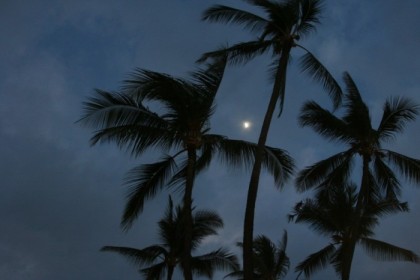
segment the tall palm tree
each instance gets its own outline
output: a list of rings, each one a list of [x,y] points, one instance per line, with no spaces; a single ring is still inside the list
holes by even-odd
[[[181,263],[184,256],[183,252],[183,241],[185,229],[182,216],[183,212],[181,207],[174,208],[172,200],[169,196],[169,203],[164,218],[159,221],[159,236],[162,243],[146,247],[142,249],[138,249],[127,247],[105,246],[100,250],[114,252],[120,254],[128,258],[135,264],[141,267],[151,265],[140,270],[146,279],[151,280],[162,279],[166,273],[166,280],[172,279],[173,273],[176,267]],[[204,255],[192,257],[192,270],[196,275],[212,278],[215,269],[228,270],[237,270],[239,266],[236,256],[230,253],[225,248],[221,248]],[[208,236],[217,234],[217,229],[223,228],[223,221],[215,212],[209,211],[196,211],[193,215],[193,222],[192,249],[194,250],[198,248],[202,240]]]
[[[341,90],[337,83],[329,72],[315,57],[311,52],[298,43],[301,37],[308,35],[315,30],[315,26],[319,23],[319,19],[322,8],[322,0],[243,0],[262,10],[265,17],[243,10],[222,5],[216,5],[211,7],[204,12],[203,19],[207,21],[240,24],[258,36],[255,40],[240,43],[216,51],[205,53],[198,61],[204,61],[210,57],[227,56],[229,62],[234,64],[246,62],[259,55],[270,52],[274,60],[272,64],[273,69],[274,83],[271,95],[262,125],[258,142],[258,149],[249,184],[244,225],[244,259],[245,279],[252,280],[252,248],[255,204],[258,191],[259,180],[264,146],[266,142],[272,118],[278,101],[280,105],[280,115],[284,104],[287,67],[290,60],[292,49],[298,48],[304,51],[301,62],[303,71],[308,73],[316,80],[320,81],[328,91],[334,102],[335,108],[339,105],[341,98]]]
[[[321,135],[330,140],[343,143],[349,145],[347,149],[302,170],[297,176],[296,185],[299,192],[312,188],[324,189],[336,185],[343,185],[351,175],[355,162],[355,158],[360,157],[362,164],[361,181],[356,208],[358,213],[357,218],[362,216],[364,207],[377,198],[385,197],[389,199],[397,199],[401,191],[400,181],[397,176],[396,171],[401,175],[416,184],[420,184],[420,160],[409,157],[388,149],[383,148],[383,144],[395,138],[397,134],[403,131],[408,121],[413,121],[420,111],[420,107],[407,98],[391,98],[386,101],[383,108],[383,114],[379,125],[375,130],[372,126],[369,110],[363,100],[357,87],[349,74],[345,72],[344,79],[346,86],[345,105],[344,103],[345,112],[341,118],[312,101],[306,103],[303,107],[299,122],[304,126],[310,126]],[[354,252],[354,246],[347,248],[346,258],[351,259]],[[343,269],[349,273],[350,266]],[[358,223],[358,218],[353,222]]]
[[[183,253],[187,254],[183,259],[185,279],[191,280],[192,218],[191,213],[192,196],[195,174],[209,165],[212,158],[217,154],[221,160],[229,165],[250,167],[255,157],[257,146],[249,142],[229,139],[221,135],[211,134],[209,120],[214,111],[214,99],[221,82],[226,63],[225,58],[219,58],[205,68],[191,73],[192,80],[176,78],[166,74],[139,69],[133,73],[132,79],[125,81],[121,92],[108,92],[96,89],[96,95],[85,103],[85,114],[82,119],[83,123],[98,129],[92,138],[92,144],[109,141],[116,142],[119,147],[128,149],[133,155],[138,156],[148,149],[157,148],[167,153],[160,161],[150,164],[143,164],[130,171],[126,181],[130,189],[122,220],[122,226],[127,230],[143,209],[145,201],[154,197],[162,188],[177,186],[183,188],[183,201],[185,225],[185,241]],[[274,177],[279,186],[291,175],[294,166],[292,158],[283,150],[264,146],[263,164]]]
[[[378,260],[398,260],[419,263],[419,257],[411,251],[372,238],[374,234],[374,228],[379,222],[379,218],[390,214],[408,211],[407,204],[391,198],[377,198],[365,207],[361,216],[356,206],[357,202],[357,187],[353,184],[344,186],[330,186],[330,188],[319,191],[315,199],[310,199],[297,203],[292,214],[288,217],[298,223],[304,223],[309,224],[310,228],[324,236],[331,238],[330,244],[318,251],[310,255],[296,267],[296,271],[299,272],[298,278],[303,273],[308,278],[315,272],[321,268],[325,268],[329,264],[333,265],[336,272],[344,280],[350,279],[350,269],[353,257],[349,258],[346,256],[347,248],[354,248],[357,244],[362,246],[369,255]]]
[[[283,279],[289,270],[290,262],[286,253],[287,239],[287,233],[285,230],[281,241],[277,244],[273,243],[269,238],[263,235],[259,235],[254,239],[253,246],[254,269],[253,278],[255,280],[276,280]],[[224,277],[239,277],[239,279],[243,279],[244,271],[235,271]],[[237,244],[242,247],[242,242]]]

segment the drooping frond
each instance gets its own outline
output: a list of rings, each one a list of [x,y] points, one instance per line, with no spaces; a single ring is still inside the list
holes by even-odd
[[[254,162],[257,145],[253,143],[239,140],[223,139],[218,145],[220,159],[229,166],[250,168]],[[294,170],[294,161],[285,150],[270,147],[266,146],[264,150],[262,165],[274,178],[276,185],[280,188],[290,177]]]
[[[374,217],[381,217],[392,214],[403,212],[407,212],[409,211],[408,204],[407,202],[401,202],[396,199],[385,199],[381,201],[380,201],[368,206],[365,211],[365,216]]]
[[[303,48],[307,53],[300,58],[300,64],[302,71],[309,74],[315,81],[320,82],[331,98],[333,102],[334,108],[338,108],[340,106],[343,94],[341,88],[338,83],[324,65],[310,52],[306,49],[299,45],[299,47]]]
[[[386,261],[406,261],[410,262],[419,263],[420,260],[418,255],[411,251],[385,242],[369,238],[361,238],[360,243],[368,254],[372,257],[377,260]]]
[[[219,157],[223,163],[230,167],[242,167],[247,169],[251,168],[255,158],[256,144],[250,142],[239,140],[233,140],[224,138],[226,139],[220,139],[217,148]]]
[[[197,256],[192,258],[191,263],[193,273],[199,276],[204,276],[210,278],[212,278],[215,270],[234,271],[239,269],[239,265],[237,257],[224,248],[220,248],[205,255]]]
[[[272,276],[275,271],[276,267],[276,245],[267,237],[263,235],[260,235],[255,238],[253,243],[254,259],[254,273],[258,276],[254,278],[261,278],[268,275]]]
[[[101,90],[96,90],[96,95],[85,102],[85,113],[80,122],[86,125],[98,128],[91,140],[91,144],[93,145],[100,141],[109,141],[116,142],[119,147],[131,150],[132,154],[137,155],[141,154],[146,148],[157,146],[166,147],[170,146],[177,142],[177,138],[168,131],[168,123],[161,117],[154,113],[131,97],[123,94],[106,92]]]
[[[318,162],[311,166],[307,167],[298,173],[295,183],[296,187],[298,191],[302,192],[310,188],[316,187],[326,179],[328,175],[337,170],[339,171],[342,170],[337,168],[343,164],[351,167],[353,163],[349,162],[352,161],[353,152],[350,148],[350,150],[336,154],[324,160]],[[342,174],[346,174],[344,171]]]
[[[331,187],[342,186],[346,185],[350,177],[353,170],[354,162],[354,157],[350,155],[350,152],[347,157],[333,169],[331,171],[323,180],[320,184],[316,186],[317,191],[318,191],[325,189],[330,189]]]
[[[167,253],[164,247],[157,246],[150,246],[143,249],[137,249],[128,247],[108,246],[101,247],[101,251],[108,252],[112,252],[117,253],[125,257],[134,264],[139,266],[148,265],[154,262],[160,256],[164,257]]]
[[[392,98],[388,99],[384,105],[383,111],[383,115],[379,126],[377,130],[379,139],[384,140],[394,139],[396,133],[402,133],[407,122],[414,121],[416,117],[420,112],[420,108],[418,104],[414,104],[411,99],[399,97],[401,98]]]
[[[377,156],[373,160],[374,174],[380,188],[383,190],[386,197],[391,198],[396,198],[400,195],[401,191],[401,187],[399,182],[395,174],[391,168],[383,161],[381,157]]]
[[[202,210],[194,213],[193,218],[193,231],[192,250],[196,249],[203,240],[205,238],[211,235],[217,235],[217,230],[223,228],[223,222],[220,216],[216,212],[210,211],[206,211]]]
[[[253,247],[254,245],[254,261],[255,265],[254,270],[256,280],[257,279],[278,279],[285,276],[288,271],[290,263],[289,259],[286,253],[287,238],[287,234],[285,231],[281,242],[279,242],[278,246],[274,243],[267,237],[263,235],[257,236],[254,240]]]
[[[326,268],[326,267],[329,263],[331,257],[336,253],[336,249],[334,245],[330,244],[322,249],[308,256],[305,260],[298,264],[295,270],[296,272],[300,272],[298,276],[298,279],[301,273],[304,273],[305,277],[309,278],[318,270]]]
[[[162,278],[165,274],[167,270],[167,266],[164,262],[160,262],[160,263],[154,265],[150,267],[143,269],[140,270],[141,274],[145,277],[145,280],[151,280],[162,279]]]
[[[144,164],[132,169],[128,174],[125,183],[129,188],[129,191],[127,197],[128,200],[125,207],[121,223],[122,227],[126,230],[131,227],[133,222],[142,211],[145,201],[154,197],[158,191],[162,189],[166,184],[167,180],[172,176],[176,166],[175,158],[179,153],[175,156],[167,156],[160,161],[152,164]]]
[[[234,65],[243,64],[258,56],[263,54],[271,48],[274,42],[267,40],[256,40],[252,41],[239,43],[229,47],[222,47],[215,51],[204,53],[196,62],[203,62],[210,58],[227,56],[228,63]]]
[[[203,20],[213,22],[227,23],[228,24],[232,23],[242,25],[246,28],[253,32],[256,31],[262,31],[266,26],[268,24],[266,19],[252,13],[242,10],[222,5],[215,5],[204,11],[202,18]]]
[[[320,105],[313,101],[305,102],[302,107],[301,112],[299,116],[299,124],[302,126],[309,126],[322,136],[332,141],[340,141],[345,143],[349,143],[352,139],[345,122],[339,118],[329,111],[321,107]]]
[[[328,236],[338,231],[339,229],[336,221],[332,219],[332,215],[326,209],[322,209],[319,204],[315,201],[310,199],[307,199],[296,204],[292,213],[288,215],[289,221],[293,221],[296,223],[304,223],[308,224],[311,229],[325,236]]]
[[[262,163],[262,166],[273,176],[275,183],[278,188],[282,188],[292,175],[294,171],[295,167],[294,161],[292,157],[284,150],[267,146],[265,148],[264,155]]]
[[[386,156],[389,161],[399,170],[404,177],[408,179],[412,182],[418,185],[420,184],[420,160],[416,159],[388,150],[386,152]]]

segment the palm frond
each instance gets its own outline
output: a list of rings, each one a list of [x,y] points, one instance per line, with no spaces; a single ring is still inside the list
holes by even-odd
[[[137,68],[130,74],[130,78],[123,81],[122,90],[128,95],[142,102],[145,100],[163,102],[163,104],[179,102],[178,100],[186,94],[186,90],[191,84],[187,81],[183,79],[174,77],[168,74]]]
[[[267,24],[267,20],[259,16],[249,12],[242,10],[222,5],[215,5],[204,11],[202,18],[203,20],[213,22],[218,22],[230,24],[231,23],[242,25],[246,28],[253,32],[263,30]]]
[[[217,235],[217,230],[223,228],[223,222],[220,216],[216,212],[212,211],[206,211],[202,210],[194,213],[193,218],[193,236],[192,245],[193,249],[197,248],[200,243],[201,243],[203,239],[211,235]]]
[[[100,90],[96,90],[96,95],[85,102],[85,114],[79,121],[86,125],[98,128],[91,140],[91,144],[94,145],[99,142],[116,142],[120,148],[126,148],[136,155],[140,154],[147,148],[154,146],[169,147],[178,141],[168,129],[168,122],[158,115],[154,113],[128,95],[117,93],[112,93]]]
[[[331,188],[331,187],[342,186],[346,185],[350,177],[353,170],[354,162],[354,157],[349,153],[347,158],[344,160],[333,169],[331,171],[318,186],[316,186],[317,191],[323,190],[325,189],[327,190]]]
[[[403,176],[416,184],[420,184],[420,160],[416,159],[388,150],[386,150],[386,156],[389,161],[395,166],[397,167]]]
[[[408,212],[409,210],[408,203],[406,202],[401,202],[396,199],[385,199],[377,202],[372,205],[368,206],[365,211],[364,216],[371,217],[381,217],[392,214],[403,212]]]
[[[315,31],[315,25],[320,23],[319,19],[322,9],[322,0],[304,0],[300,1],[299,10],[300,8],[299,14],[300,14],[299,18],[299,22],[296,27],[296,31],[300,36],[305,35],[311,32]]]
[[[253,242],[254,260],[254,270],[257,275],[271,274],[275,270],[276,262],[276,245],[267,237],[263,235],[258,235],[260,236],[255,237]]]
[[[294,207],[293,211],[288,216],[289,222],[302,223],[308,224],[310,228],[319,233],[325,236],[329,236],[335,233],[340,230],[336,222],[333,217],[332,209],[323,208],[323,205],[312,199],[307,199],[297,203]]]
[[[276,186],[280,188],[287,182],[294,172],[295,166],[293,158],[284,150],[267,146],[265,146],[264,157],[263,156],[262,166],[273,176]]]
[[[148,265],[154,262],[157,258],[166,256],[167,252],[164,247],[158,246],[153,246],[147,247],[143,249],[137,249],[128,247],[110,246],[105,246],[101,248],[101,251],[106,252],[112,252],[117,253],[125,257],[129,260],[134,264],[139,266]]]
[[[360,238],[360,242],[363,247],[370,256],[377,260],[386,261],[396,261],[394,260],[402,261],[406,261],[410,262],[419,263],[420,260],[418,255],[411,251],[385,242],[369,238]]]
[[[401,97],[399,98],[392,98],[388,99],[384,105],[382,118],[378,128],[378,137],[382,140],[394,139],[396,133],[399,133],[403,131],[407,122],[414,121],[416,117],[420,112],[420,108],[418,104],[414,104],[410,99]]]
[[[346,113],[343,119],[351,129],[354,132],[362,136],[366,135],[370,135],[372,131],[371,123],[371,119],[368,106],[364,102],[358,89],[355,83],[349,73],[345,72],[343,75],[343,78],[346,85],[346,90],[347,92],[346,97],[346,101],[347,101],[344,105],[346,109]]]
[[[225,138],[220,138],[216,147],[218,152],[219,157],[223,163],[230,167],[242,167],[247,169],[251,168],[254,162],[255,157],[256,145],[250,142],[239,140],[233,140]]]
[[[215,270],[222,270],[227,271],[231,270],[235,271],[239,269],[239,265],[237,257],[233,254],[228,252],[228,250],[224,248],[220,248],[205,255],[197,256],[193,257],[191,263],[192,269],[195,274],[201,276],[205,276],[211,279]]]
[[[163,262],[161,262],[150,267],[143,269],[140,270],[141,274],[145,277],[146,280],[158,280],[162,279],[165,274],[167,270],[167,265]]]
[[[327,91],[333,102],[334,108],[338,108],[340,106],[343,94],[341,88],[338,83],[324,65],[322,65],[320,61],[310,52],[306,49],[299,45],[299,47],[303,48],[307,53],[301,57],[300,64],[303,72],[308,73],[315,81],[320,82],[323,87]]]
[[[305,277],[309,278],[310,277],[317,271],[326,267],[330,261],[331,258],[336,251],[335,245],[331,244],[322,249],[308,256],[305,260],[298,264],[295,270],[296,272],[300,272],[298,277],[299,279],[300,273],[304,273]]]
[[[167,150],[172,147],[176,147],[180,146],[182,139],[165,127],[155,127],[147,125],[127,125],[102,129],[94,133],[93,137],[91,139],[91,144],[94,145],[99,142],[115,142],[119,148],[127,151],[134,156],[140,156],[147,148],[162,148],[163,150]]]
[[[385,191],[386,197],[390,198],[391,197],[395,197],[395,198],[399,196],[401,192],[401,187],[399,182],[396,176],[392,170],[380,157],[376,156],[374,159],[373,164],[375,177],[378,182],[380,188],[381,188]]]
[[[317,186],[327,178],[329,174],[343,164],[347,164],[347,166],[353,166],[348,162],[352,160],[353,151],[351,150],[352,149],[336,154],[326,159],[322,160],[311,166],[307,167],[298,173],[296,178],[295,185],[298,191],[302,192],[310,188]]]
[[[227,56],[222,56],[214,57],[212,62],[206,65],[205,69],[199,70],[191,74],[197,84],[201,88],[206,92],[214,96],[217,92],[222,80],[226,66],[227,60]]]
[[[205,53],[196,61],[200,63],[205,61],[210,58],[227,56],[228,63],[234,65],[240,64],[244,64],[257,56],[261,55],[268,51],[273,45],[273,41],[263,40],[255,40],[253,41],[239,43],[229,47],[222,47],[215,51]]]
[[[196,173],[198,173],[208,167],[212,160],[215,152],[217,151],[217,146],[219,142],[226,138],[227,137],[221,136],[223,135],[210,134],[206,134],[202,136],[202,144],[199,150],[200,152],[198,159],[197,157],[196,168]]]
[[[352,135],[350,134],[346,125],[341,119],[337,117],[331,112],[321,107],[320,105],[313,101],[305,102],[302,107],[301,112],[299,116],[299,124],[302,126],[309,126],[322,136],[332,141],[340,141],[345,143],[349,143],[352,139]]]
[[[142,211],[145,201],[154,197],[158,191],[159,191],[165,186],[167,181],[172,175],[176,166],[175,158],[179,153],[174,156],[167,156],[160,161],[152,164],[144,164],[134,168],[129,172],[124,183],[129,187],[129,191],[127,197],[128,200],[125,207],[123,217],[121,223],[122,227],[126,230],[131,227],[131,226],[134,221]]]

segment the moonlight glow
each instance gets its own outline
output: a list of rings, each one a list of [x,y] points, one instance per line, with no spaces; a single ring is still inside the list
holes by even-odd
[[[249,129],[251,127],[251,123],[248,121],[244,121],[242,124],[243,128],[245,129]]]

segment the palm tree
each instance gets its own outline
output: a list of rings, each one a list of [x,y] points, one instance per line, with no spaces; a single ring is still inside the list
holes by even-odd
[[[356,208],[358,213],[357,217],[362,217],[363,208],[376,198],[385,197],[389,199],[397,199],[401,190],[400,181],[395,173],[394,169],[404,177],[420,185],[420,160],[409,157],[382,147],[385,142],[395,139],[397,133],[403,132],[406,123],[414,120],[420,108],[410,100],[406,98],[390,98],[384,104],[382,117],[377,130],[372,127],[369,109],[362,99],[358,89],[349,74],[345,72],[344,79],[346,86],[345,104],[344,105],[345,111],[342,118],[336,116],[313,101],[307,102],[303,107],[300,117],[300,125],[312,127],[316,132],[330,140],[343,143],[348,145],[348,149],[306,168],[297,175],[296,184],[298,190],[303,191],[314,187],[321,189],[337,185],[343,185],[351,175],[356,157],[360,156],[362,163],[361,181]],[[354,252],[354,246],[346,248],[346,256],[350,261]],[[344,268],[347,275],[350,271],[350,266]],[[344,265],[351,265],[348,260]],[[353,222],[358,223],[358,218]]]
[[[191,280],[192,218],[191,213],[192,196],[195,174],[208,166],[216,153],[221,160],[229,165],[250,167],[255,157],[256,145],[247,141],[232,140],[220,135],[211,134],[209,120],[214,111],[214,99],[221,82],[226,63],[225,58],[219,58],[205,68],[192,73],[192,81],[156,72],[139,69],[133,73],[132,79],[125,81],[122,92],[108,92],[96,89],[96,95],[85,103],[85,114],[82,119],[85,124],[98,129],[92,138],[92,144],[112,141],[122,148],[128,149],[133,155],[138,156],[148,149],[156,148],[168,153],[160,161],[150,164],[142,164],[129,172],[126,182],[130,189],[122,220],[123,229],[128,229],[143,209],[145,200],[151,199],[164,187],[182,187],[184,192],[183,201],[185,225],[185,241],[183,253],[187,254],[183,259],[185,279]],[[291,175],[294,166],[292,158],[283,150],[264,146],[263,164],[274,177],[279,186]]]
[[[277,245],[274,243],[267,237],[263,235],[260,235],[255,238],[253,243],[254,247],[253,249],[254,267],[253,280],[274,280],[283,279],[287,273],[290,265],[289,257],[286,255],[287,237],[287,232],[285,231],[282,238],[281,242]],[[236,271],[229,274],[225,277],[239,277],[239,279],[243,279],[243,271]],[[242,243],[238,243],[239,246],[242,247]]]
[[[243,10],[222,5],[216,5],[211,7],[204,12],[203,19],[207,21],[240,24],[258,36],[255,40],[240,43],[216,51],[205,53],[198,61],[204,61],[210,57],[227,56],[229,62],[236,64],[246,62],[259,55],[266,53],[271,53],[273,58],[273,67],[274,83],[271,96],[262,125],[258,142],[258,149],[249,184],[244,226],[244,259],[245,279],[252,280],[252,247],[255,205],[258,189],[263,151],[268,135],[270,125],[278,100],[280,105],[280,115],[284,104],[287,68],[293,48],[299,48],[305,52],[301,61],[303,71],[308,73],[316,80],[320,81],[328,91],[334,102],[335,108],[340,104],[341,96],[341,90],[337,83],[329,72],[315,57],[311,52],[298,43],[301,37],[305,36],[314,31],[319,19],[322,8],[321,0],[244,0],[265,13],[265,17]]]
[[[331,186],[318,192],[315,199],[310,199],[297,203],[292,214],[289,217],[292,222],[309,224],[310,228],[324,236],[331,238],[330,244],[318,251],[310,255],[296,267],[296,271],[299,272],[298,278],[303,273],[308,278],[315,272],[321,268],[325,268],[329,264],[333,265],[336,272],[344,280],[350,279],[350,269],[353,256],[349,259],[346,253],[348,248],[354,248],[357,244],[361,245],[370,256],[378,260],[398,260],[419,263],[419,257],[411,251],[372,238],[374,228],[379,222],[379,218],[390,214],[408,211],[407,203],[401,203],[395,199],[388,198],[376,199],[366,206],[361,216],[356,206],[358,199],[357,188],[354,184],[336,187],[337,186]]]
[[[182,216],[183,212],[181,207],[174,208],[171,197],[169,197],[169,203],[164,218],[159,221],[159,235],[162,243],[146,247],[142,249],[138,249],[127,247],[105,246],[100,250],[114,252],[120,254],[128,258],[135,264],[141,267],[149,265],[149,267],[139,270],[147,280],[160,279],[166,274],[166,279],[170,280],[176,267],[181,263],[184,256],[183,252],[183,241],[185,229]],[[212,278],[215,269],[230,270],[237,270],[239,266],[236,256],[230,253],[224,248],[223,247],[204,255],[192,257],[192,270],[196,275]],[[192,249],[194,250],[198,248],[202,240],[208,236],[217,234],[217,229],[223,228],[223,221],[215,212],[209,211],[196,211],[193,215],[193,222]]]

